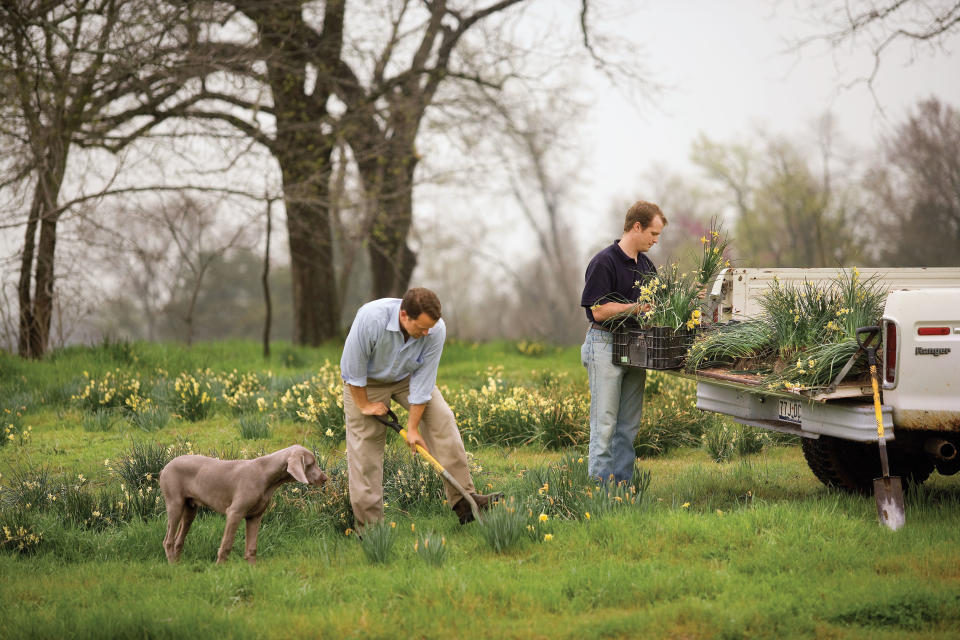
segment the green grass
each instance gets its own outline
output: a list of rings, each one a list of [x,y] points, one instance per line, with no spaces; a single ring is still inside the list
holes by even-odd
[[[798,447],[767,446],[760,452],[715,465],[705,451],[683,438],[638,465],[650,477],[636,505],[585,512],[590,502],[574,502],[583,487],[574,478],[582,447],[553,450],[542,444],[518,447],[470,446],[478,489],[496,488],[532,510],[531,524],[544,512],[550,519],[499,553],[490,547],[477,523],[461,527],[422,468],[391,437],[389,474],[402,470],[407,480],[388,485],[386,516],[396,541],[385,563],[371,563],[354,535],[346,535],[343,442],[325,438],[312,424],[285,418],[273,421],[266,439],[243,440],[235,411],[221,407],[198,423],[172,416],[168,424],[146,432],[120,418],[106,429],[84,427],[88,412],[69,402],[70,394],[57,387],[121,367],[146,377],[162,366],[173,380],[181,371],[273,370],[275,376],[300,382],[328,360],[338,361],[337,348],[289,349],[289,357],[264,365],[254,344],[200,345],[190,349],[138,344],[60,351],[47,362],[22,362],[0,353],[0,394],[15,392],[32,436],[0,448],[0,504],[44,537],[30,555],[0,550],[0,634],[1,638],[247,637],[604,638],[661,637],[716,638],[954,638],[960,621],[960,477],[935,477],[907,495],[907,525],[895,534],[878,525],[873,500],[828,491],[808,471]],[[243,527],[227,564],[213,564],[225,521],[221,515],[201,511],[187,540],[181,565],[169,566],[163,554],[164,516],[127,514],[120,523],[95,520],[88,494],[105,502],[118,499],[120,485],[149,487],[159,459],[183,450],[253,456],[296,442],[316,447],[332,481],[321,491],[284,484],[261,525],[256,567],[243,562]],[[445,352],[440,382],[450,387],[481,388],[489,364],[503,365],[503,379],[536,386],[545,372],[565,373],[574,385],[586,382],[576,348],[532,350],[525,354],[510,342],[476,346],[452,343]],[[665,422],[694,421],[687,382],[653,376],[647,414]],[[18,478],[30,476],[43,482],[30,496],[32,509],[11,509]],[[431,565],[413,545],[425,537],[444,541],[442,561]],[[39,507],[49,493],[71,502],[66,507]]]

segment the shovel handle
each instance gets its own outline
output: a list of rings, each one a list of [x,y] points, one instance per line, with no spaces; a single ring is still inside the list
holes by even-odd
[[[886,445],[878,381],[879,376],[876,363],[875,355],[876,347],[868,347],[867,350],[870,361],[870,376],[873,395],[874,412],[877,426],[878,444],[881,461],[881,470],[884,478],[890,478],[890,473],[888,457]]]
[[[479,522],[481,519],[478,506],[473,498],[470,494],[429,452],[426,448],[418,444],[416,447],[417,452],[433,466],[435,470],[455,488],[467,502],[475,518]],[[405,440],[407,439],[407,431],[400,426],[397,416],[389,407],[387,413],[387,418],[379,415],[375,416],[380,422],[394,430]]]
[[[380,416],[375,416],[378,420],[395,431],[405,440],[407,440],[407,431],[401,427],[398,421],[396,414],[390,409],[388,409],[387,418]],[[426,448],[418,444],[416,447],[418,453],[425,459],[442,475],[447,472],[444,468],[429,452]]]

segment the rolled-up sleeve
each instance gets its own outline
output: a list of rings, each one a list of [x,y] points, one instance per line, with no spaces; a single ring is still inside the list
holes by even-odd
[[[439,364],[441,357],[446,334],[445,325],[441,319],[429,332],[427,336],[422,339],[427,341],[420,357],[422,361],[420,365],[412,374],[410,378],[410,392],[408,398],[409,404],[426,404],[431,398],[436,382]]]
[[[376,327],[371,324],[366,314],[358,313],[352,325],[345,342],[340,364],[342,380],[353,386],[364,388],[367,384],[368,366],[378,332]]]

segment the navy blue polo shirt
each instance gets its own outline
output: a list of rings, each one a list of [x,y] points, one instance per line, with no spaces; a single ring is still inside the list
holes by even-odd
[[[656,272],[656,268],[650,259],[642,252],[638,253],[637,260],[630,258],[619,246],[619,240],[616,240],[593,257],[587,267],[585,275],[585,283],[580,303],[584,308],[589,321],[594,322],[591,306],[608,302],[621,302],[636,301],[640,294],[640,287],[637,283],[642,283]]]

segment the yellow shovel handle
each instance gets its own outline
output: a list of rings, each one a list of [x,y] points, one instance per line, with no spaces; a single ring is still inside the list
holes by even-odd
[[[879,390],[877,380],[877,372],[875,364],[870,366],[872,388],[874,401],[874,407],[878,432],[878,436],[881,440],[885,438],[884,431],[881,407],[879,399]]]
[[[433,466],[436,471],[460,493],[462,497],[469,505],[474,516],[477,521],[481,520],[479,508],[472,496],[429,452],[423,445],[416,444],[416,451]],[[407,442],[407,431],[400,426],[395,414],[390,410],[388,410],[387,418],[380,416],[375,416],[378,420],[395,431]]]
[[[453,486],[461,495],[470,507],[475,519],[480,522],[481,518],[478,506],[472,496],[465,489],[423,446],[416,444],[416,451],[433,466],[437,472]],[[403,439],[407,441],[407,431],[401,427],[398,432]]]
[[[417,452],[433,466],[441,475],[445,473],[444,467],[430,454],[428,450],[421,445],[417,444],[416,447]],[[401,428],[398,433],[406,442],[407,438],[407,434],[406,430]]]

